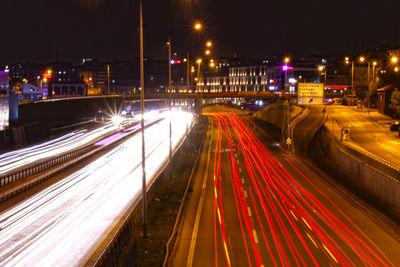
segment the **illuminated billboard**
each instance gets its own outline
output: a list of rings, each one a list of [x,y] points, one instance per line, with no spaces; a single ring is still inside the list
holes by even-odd
[[[9,125],[9,73],[7,68],[6,66],[6,70],[0,71],[0,131],[4,130],[5,127]]]
[[[323,104],[324,87],[324,83],[299,83],[298,86],[298,104]]]

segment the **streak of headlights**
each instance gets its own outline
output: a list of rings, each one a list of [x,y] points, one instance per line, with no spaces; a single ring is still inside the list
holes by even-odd
[[[103,235],[111,229],[126,209],[141,197],[141,181],[142,177],[141,162],[141,134],[139,133],[89,165],[11,209],[0,215],[0,265],[25,266],[35,265],[58,266],[68,266],[82,264],[88,255],[102,239]],[[155,174],[169,155],[169,120],[165,119],[145,129],[146,145],[146,169],[148,186],[155,178]],[[192,118],[190,113],[174,112],[172,116],[172,146],[176,147]]]
[[[53,157],[91,143],[100,137],[119,129],[122,120],[118,124],[110,123],[91,131],[83,130],[75,131],[55,139],[33,146],[17,150],[0,155],[0,176],[6,173],[8,173],[38,161]],[[154,119],[163,115],[156,111],[152,111],[145,113],[145,119]]]

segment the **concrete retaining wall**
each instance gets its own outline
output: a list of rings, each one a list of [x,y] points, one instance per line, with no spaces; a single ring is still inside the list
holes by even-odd
[[[377,204],[385,212],[391,217],[396,220],[400,220],[400,181],[393,177],[386,174],[382,171],[362,161],[350,153],[343,143],[330,138],[330,133],[328,129],[324,127],[319,132],[315,144],[319,147],[322,158],[322,160],[318,160],[318,154],[315,158],[317,162],[329,165],[330,168],[342,175],[341,182],[351,186],[352,187],[358,189],[360,195],[373,204]]]

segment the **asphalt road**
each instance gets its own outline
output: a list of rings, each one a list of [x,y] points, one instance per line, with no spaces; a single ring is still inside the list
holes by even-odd
[[[389,131],[389,126],[379,123],[369,116],[367,112],[355,110],[355,109],[340,105],[332,105],[327,107],[328,116],[333,116],[345,127],[350,129],[350,141],[362,148],[388,161],[400,166],[400,138]]]
[[[400,265],[400,246],[399,239],[385,228],[367,212],[320,176],[297,158],[283,151],[274,139],[268,135],[268,129],[261,130],[244,118],[229,112],[212,113],[211,106],[208,110],[210,123],[198,170],[192,186],[193,190],[185,207],[176,243],[169,261],[169,266],[286,266],[294,265],[309,266],[345,265],[390,266]]]

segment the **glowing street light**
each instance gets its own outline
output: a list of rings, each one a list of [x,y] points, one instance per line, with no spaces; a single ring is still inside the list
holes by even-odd
[[[365,57],[361,56],[359,59],[359,60],[362,64],[365,60]]]
[[[285,57],[284,60],[284,61],[286,64],[290,62],[290,58],[289,57]]]
[[[202,28],[202,24],[198,22],[194,24],[194,29],[198,31],[200,31]]]
[[[211,53],[211,52],[208,48],[205,52],[206,55],[210,55]]]
[[[400,71],[399,70],[399,67],[395,67],[394,70],[396,72]]]
[[[210,41],[209,40],[206,44],[207,47],[212,47],[212,42]]]
[[[393,63],[397,63],[398,61],[398,57],[394,56],[392,57],[391,58],[391,62]]]

